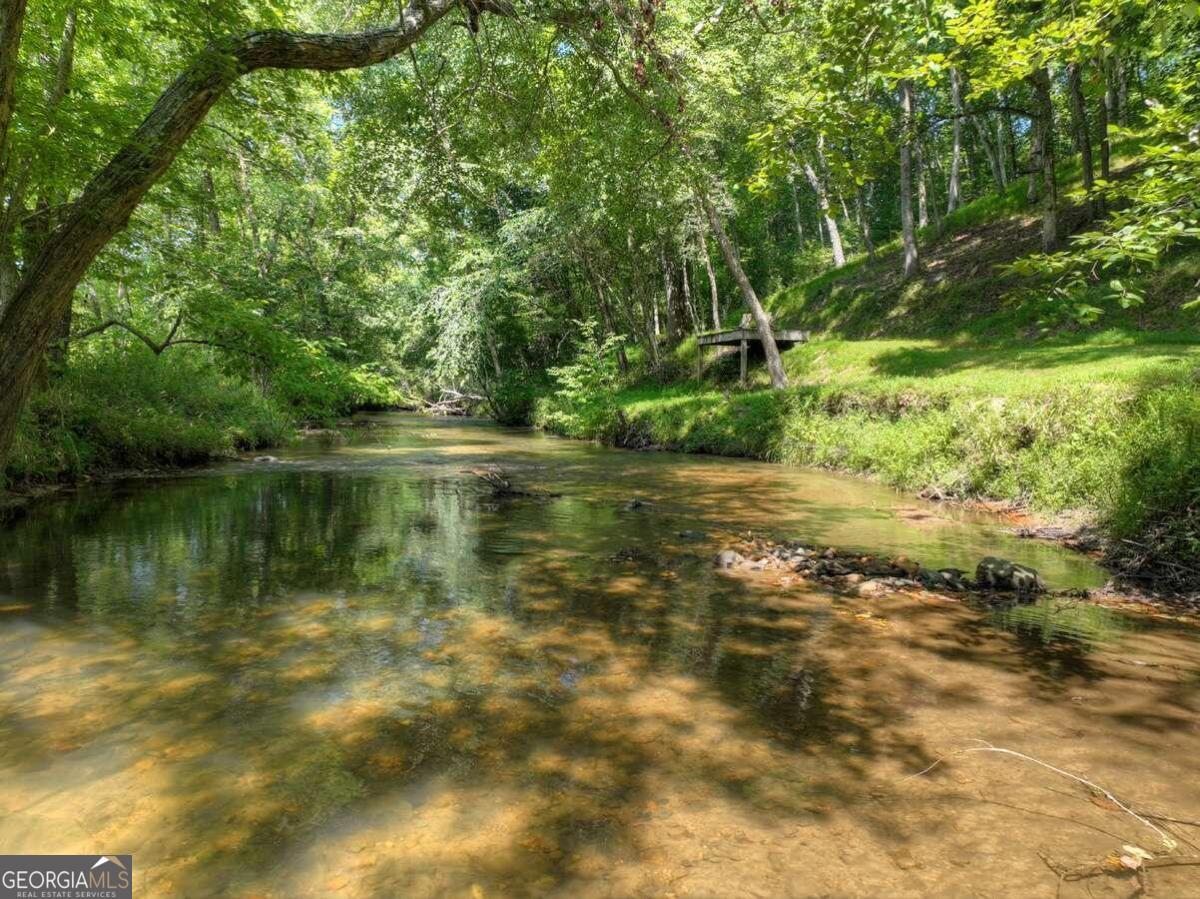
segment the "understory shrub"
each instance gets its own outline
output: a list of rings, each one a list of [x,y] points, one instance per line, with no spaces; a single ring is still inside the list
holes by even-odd
[[[618,370],[616,355],[619,339],[611,336],[601,340],[596,321],[579,322],[581,334],[575,359],[570,364],[550,369],[549,373],[556,386],[552,394],[538,400],[535,406],[534,421],[537,426],[570,437],[615,442],[623,429],[623,415],[617,402]]]

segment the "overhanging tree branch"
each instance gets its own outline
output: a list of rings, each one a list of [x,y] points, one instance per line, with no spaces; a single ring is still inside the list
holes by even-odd
[[[302,69],[330,72],[371,66],[395,57],[419,39],[431,26],[459,4],[459,0],[412,0],[389,27],[353,34],[298,33],[279,30],[259,31],[217,42],[197,58],[171,83],[122,149],[90,181],[22,273],[22,278],[0,320],[0,445],[0,471],[5,466],[20,412],[32,387],[36,369],[70,303],[73,291],[96,256],[125,225],[150,188],[163,176],[188,139],[215,104],[239,78],[261,69]],[[11,113],[13,68],[23,20],[24,0],[0,0],[0,139],[6,136]],[[500,4],[473,0],[480,11],[501,12]]]

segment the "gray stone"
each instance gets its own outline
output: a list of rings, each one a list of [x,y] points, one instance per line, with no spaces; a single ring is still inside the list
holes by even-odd
[[[1036,569],[996,557],[986,557],[977,565],[975,583],[979,588],[1016,592],[1020,594],[1030,594],[1043,592],[1046,587]]]
[[[741,554],[733,550],[726,549],[718,553],[714,559],[714,564],[719,568],[730,568],[744,563],[745,559]]]

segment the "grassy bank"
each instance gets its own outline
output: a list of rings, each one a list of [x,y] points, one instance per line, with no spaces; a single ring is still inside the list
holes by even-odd
[[[177,353],[171,359],[135,349],[102,352],[74,359],[71,367],[36,395],[21,423],[10,464],[4,474],[9,484],[16,487],[67,482],[124,470],[158,469],[196,464],[243,450],[279,443],[292,433],[292,417],[254,386],[240,379],[221,374],[201,353]]]
[[[538,406],[538,423],[559,432],[623,443],[817,466],[870,476],[907,491],[957,499],[986,498],[1012,501],[1043,515],[1081,511],[1109,536],[1110,560],[1128,574],[1171,589],[1200,587],[1200,342],[1195,313],[1185,309],[1200,282],[1200,252],[1183,253],[1158,270],[1131,279],[1147,302],[1124,310],[1099,289],[1084,299],[1103,313],[1091,322],[1038,298],[995,268],[1036,248],[1038,222],[1026,213],[966,208],[956,227],[924,247],[924,272],[907,283],[897,276],[898,262],[889,251],[874,266],[863,260],[780,291],[766,301],[778,325],[815,331],[816,338],[783,354],[792,387],[771,392],[760,365],[746,389],[738,387],[736,355],[710,361],[703,384],[695,383],[695,341],[681,343],[657,378],[644,371],[630,382],[611,382],[607,403],[573,415],[578,400],[569,390],[544,399]]]

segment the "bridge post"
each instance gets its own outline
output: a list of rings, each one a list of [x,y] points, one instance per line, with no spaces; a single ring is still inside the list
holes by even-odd
[[[748,346],[748,340],[742,339],[740,343],[740,384],[743,388],[746,386],[747,378]]]

